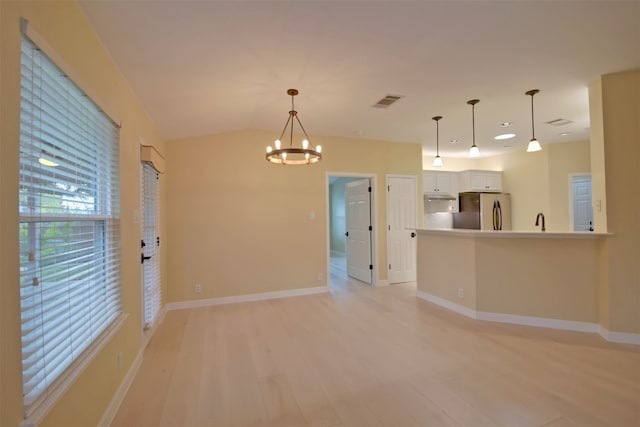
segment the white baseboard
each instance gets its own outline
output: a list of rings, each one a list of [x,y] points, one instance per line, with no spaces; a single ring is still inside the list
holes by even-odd
[[[185,301],[170,303],[166,305],[167,311],[172,310],[193,308],[217,305],[231,304],[245,302],[249,302],[290,297],[316,294],[329,292],[328,286],[320,286],[322,287],[305,288],[290,290],[268,292],[244,295],[224,297]]]
[[[417,297],[435,304],[470,318],[476,319],[476,311],[464,306],[457,304],[445,299],[436,296],[422,291],[417,290],[416,295]]]
[[[547,328],[592,333],[597,333],[607,341],[611,342],[640,345],[640,334],[616,332],[612,332],[595,323],[545,318],[498,313],[484,312],[479,312],[434,295],[419,290],[415,292],[417,297],[470,318],[478,320]]]
[[[619,343],[640,345],[640,334],[634,333],[614,332],[610,331],[603,327],[599,327],[598,333],[607,341]]]
[[[142,363],[143,355],[143,350],[140,350],[137,355],[120,385],[118,389],[112,398],[103,415],[97,427],[109,427],[113,420],[122,402],[135,378],[136,375]]]
[[[476,312],[476,318],[480,320],[497,322],[521,325],[547,328],[582,332],[597,333],[599,329],[599,325],[594,323],[586,322],[544,318],[529,316],[525,316],[499,313],[483,312]]]

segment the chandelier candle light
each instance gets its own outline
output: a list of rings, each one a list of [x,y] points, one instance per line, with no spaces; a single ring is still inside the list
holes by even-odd
[[[299,165],[317,163],[322,159],[321,149],[320,145],[314,146],[310,145],[309,138],[294,108],[294,97],[299,93],[297,89],[288,89],[287,94],[291,96],[291,109],[289,112],[289,116],[279,139],[275,140],[274,147],[268,146],[266,150],[266,160],[272,163],[287,165]],[[299,125],[305,137],[302,141],[302,148],[297,148],[293,146],[293,137],[294,117]],[[289,137],[290,141],[288,146],[282,147],[282,139],[290,124],[290,130]]]
[[[532,152],[539,151],[542,149],[539,141],[535,138],[534,121],[534,113],[533,98],[535,94],[539,93],[539,89],[534,89],[526,92],[524,94],[531,96],[531,107],[532,129],[532,138],[528,145],[527,152]]]
[[[439,120],[442,119],[442,116],[435,116],[431,118],[436,122],[436,136],[437,152],[436,156],[433,161],[433,166],[436,167],[442,167],[443,165],[443,161],[441,157],[439,155]]]
[[[476,146],[475,139],[475,114],[474,116],[475,105],[480,101],[477,99],[473,99],[466,102],[472,106],[472,145],[469,151],[469,158],[476,158],[480,156],[479,148]]]

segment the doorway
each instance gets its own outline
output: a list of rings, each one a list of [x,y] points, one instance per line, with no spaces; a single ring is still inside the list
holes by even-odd
[[[572,174],[570,177],[570,191],[571,195],[570,200],[571,209],[570,216],[571,229],[576,232],[593,231],[592,184],[591,174]]]
[[[375,175],[367,174],[337,174],[327,173],[328,221],[328,246],[329,250],[328,283],[332,286],[352,280],[371,285],[376,281],[373,273],[376,248],[375,241],[375,201]]]

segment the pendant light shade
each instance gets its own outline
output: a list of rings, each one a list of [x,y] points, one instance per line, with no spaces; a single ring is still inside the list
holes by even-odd
[[[466,102],[472,106],[472,145],[470,148],[468,157],[472,158],[476,158],[480,156],[479,148],[477,146],[475,142],[475,105],[480,101],[477,99],[473,99]]]
[[[538,140],[537,140],[535,136],[534,121],[534,112],[533,99],[534,95],[540,91],[537,89],[526,91],[525,94],[531,96],[531,109],[532,131],[532,137],[528,145],[527,152],[532,152],[539,151],[542,149],[540,144]]]
[[[291,109],[289,112],[289,116],[279,139],[275,140],[274,147],[268,146],[266,149],[266,160],[272,163],[287,165],[300,165],[316,163],[322,159],[321,149],[320,145],[315,146],[310,145],[309,138],[294,108],[294,97],[299,93],[297,89],[288,89],[287,94],[291,96]],[[293,133],[294,121],[296,120],[305,137],[301,143],[301,147],[294,147],[293,142]],[[282,147],[282,140],[288,128],[290,128],[289,137],[289,146]]]
[[[433,161],[433,166],[436,167],[442,167],[443,165],[443,161],[439,154],[439,120],[442,119],[442,116],[435,116],[431,118],[436,122],[436,136],[437,152],[436,156]]]

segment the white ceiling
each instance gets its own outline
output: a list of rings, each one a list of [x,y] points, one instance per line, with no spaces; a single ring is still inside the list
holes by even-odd
[[[504,152],[506,144],[513,150],[525,148],[531,136],[530,98],[523,92],[536,88],[542,92],[535,96],[535,134],[542,143],[589,139],[588,84],[602,74],[640,68],[640,1],[514,1],[177,1],[79,1],[81,8],[162,133],[169,140],[241,129],[268,129],[278,138],[290,108],[289,87],[301,90],[295,102],[301,121],[315,143],[314,135],[352,137],[421,143],[425,154],[435,154],[435,123],[430,117],[440,114],[440,155],[465,157],[471,142],[471,109],[466,100],[480,98],[475,108],[476,142],[483,156]],[[372,108],[373,104],[389,93],[405,96],[389,109]],[[493,136],[509,131],[518,136],[505,142],[495,141]],[[544,123],[561,117],[573,123],[559,127]],[[506,120],[514,123],[508,130],[499,126]],[[454,137],[459,144],[448,143]]]

